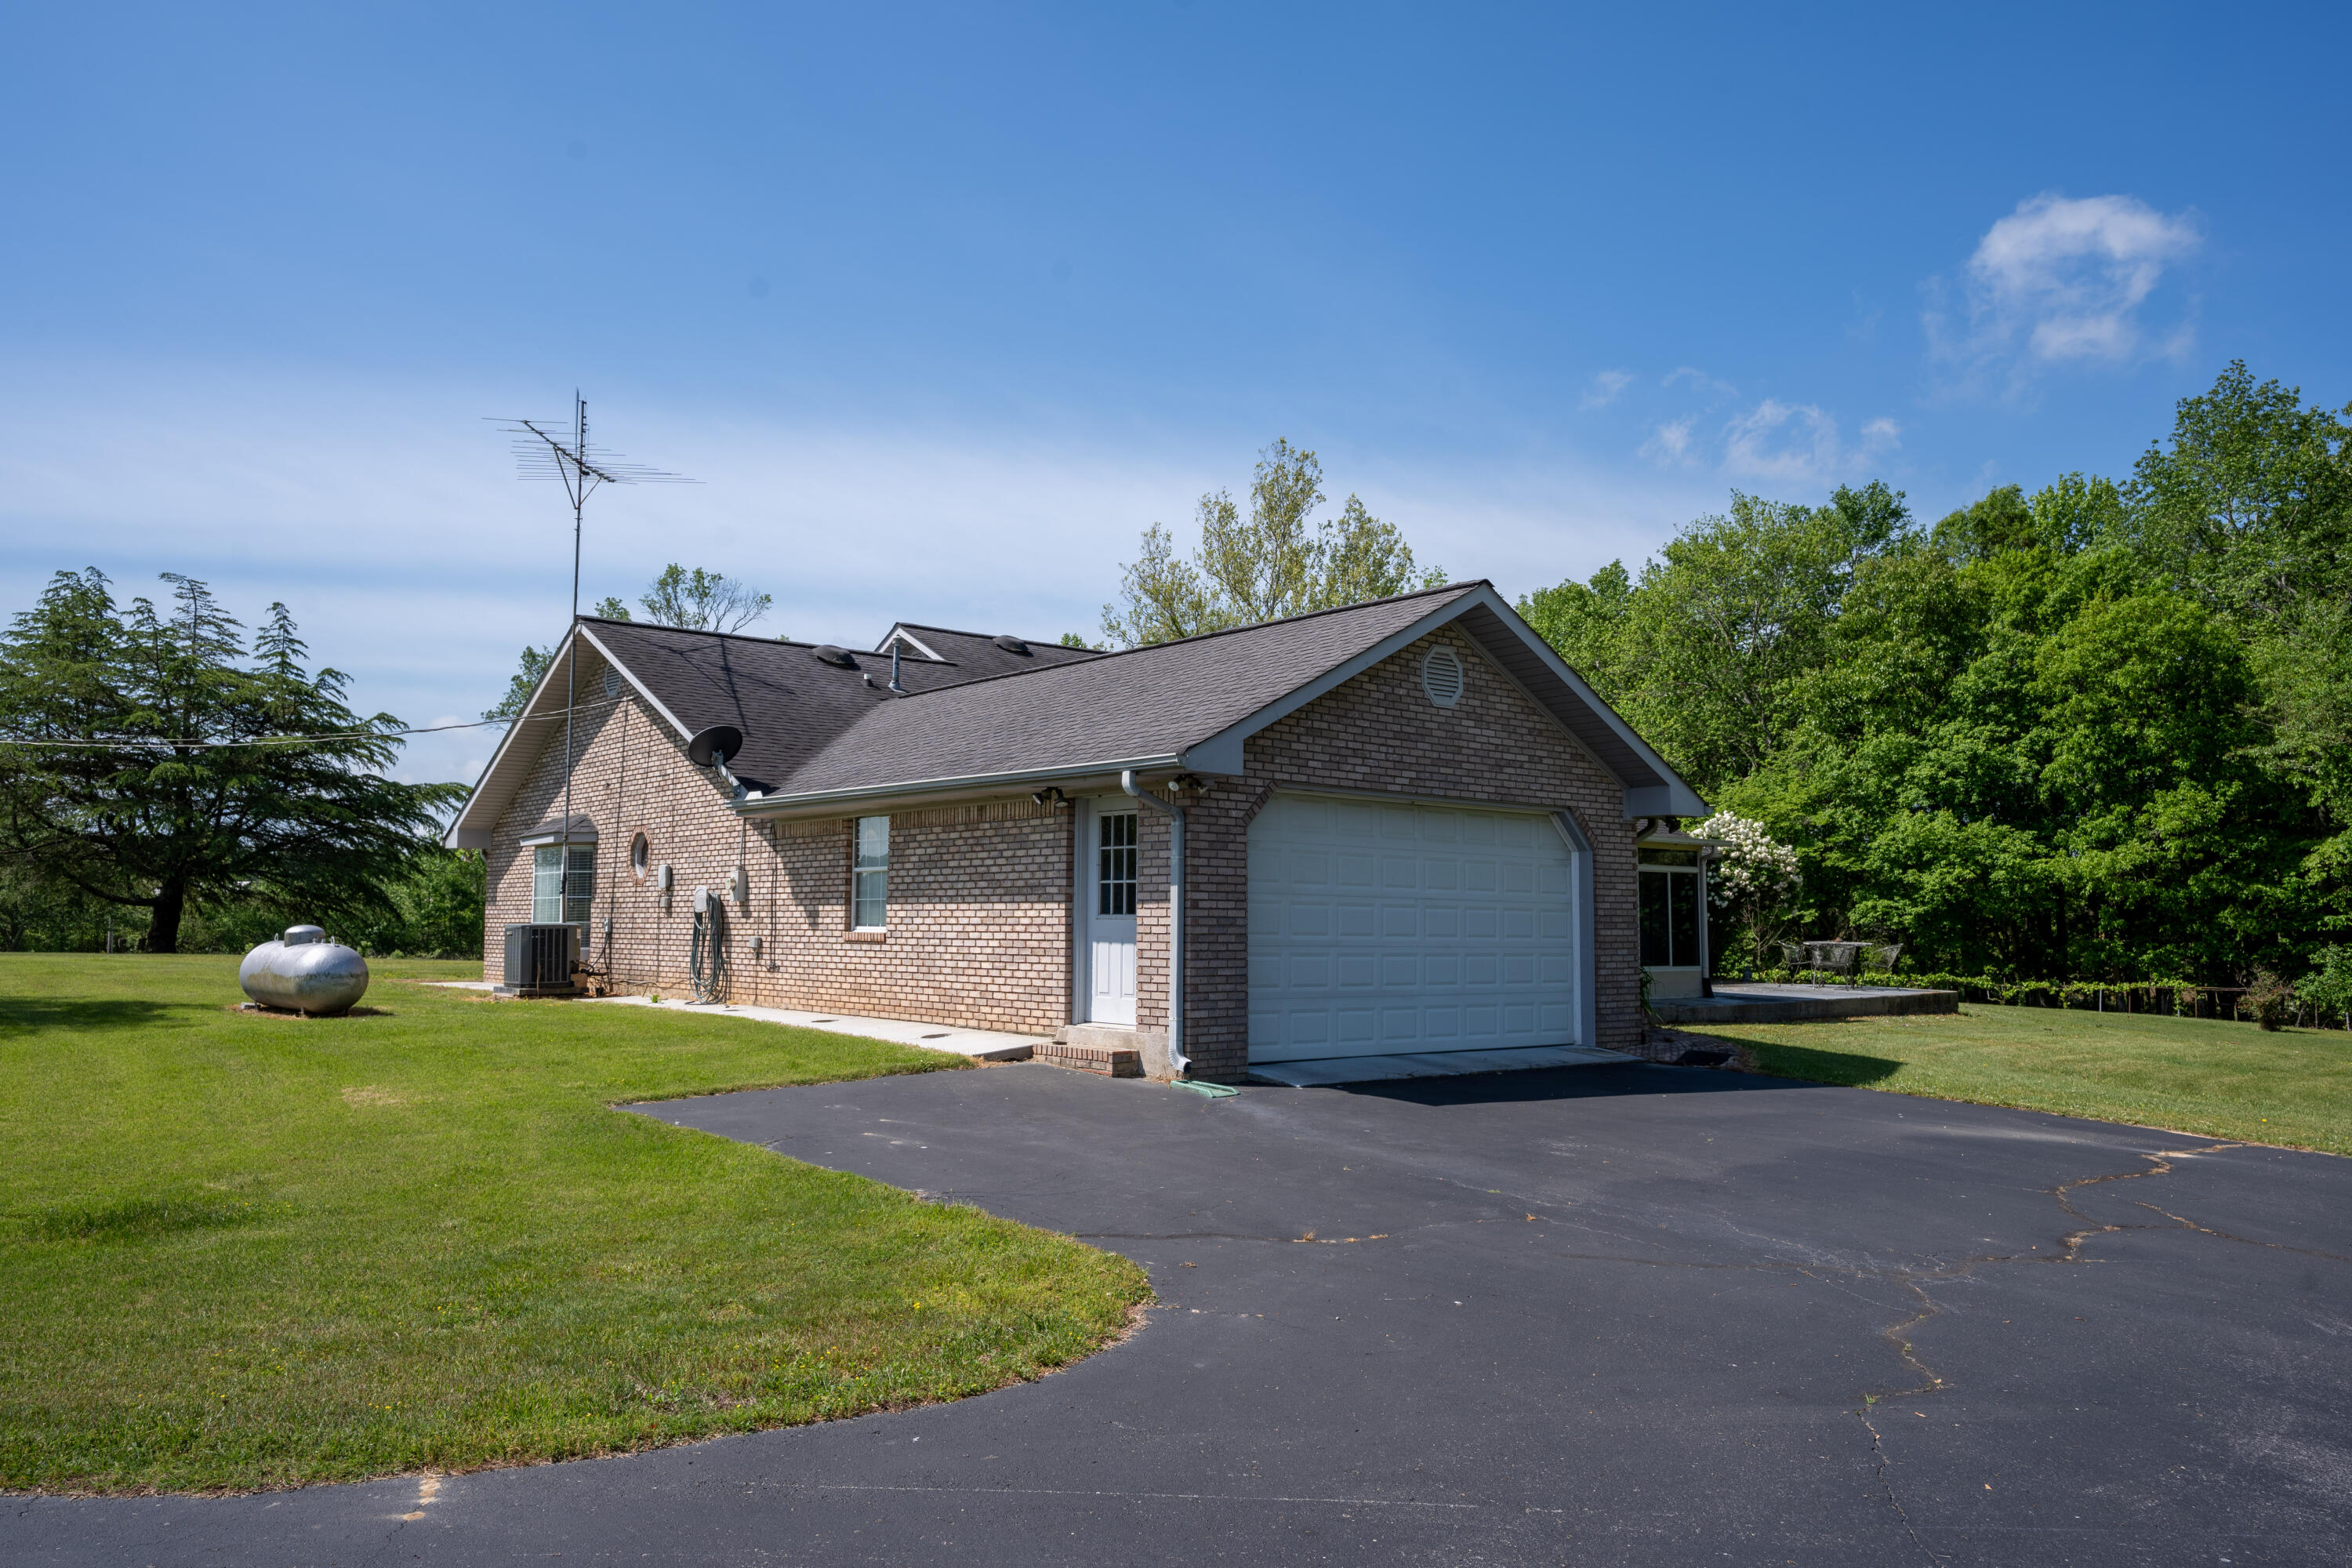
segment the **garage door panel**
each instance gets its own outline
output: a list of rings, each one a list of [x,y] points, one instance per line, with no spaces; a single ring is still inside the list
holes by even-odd
[[[1270,1060],[1397,1051],[1570,1043],[1580,1019],[1573,864],[1559,832],[1538,816],[1434,807],[1394,807],[1281,795],[1250,826],[1250,1035],[1253,1058]]]

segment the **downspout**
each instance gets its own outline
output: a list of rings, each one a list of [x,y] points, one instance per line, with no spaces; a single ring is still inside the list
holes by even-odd
[[[1168,818],[1170,823],[1170,871],[1168,1054],[1171,1073],[1180,1079],[1189,1073],[1190,1061],[1182,1050],[1183,987],[1182,969],[1184,913],[1185,816],[1181,810],[1139,785],[1132,769],[1121,771],[1121,790]]]

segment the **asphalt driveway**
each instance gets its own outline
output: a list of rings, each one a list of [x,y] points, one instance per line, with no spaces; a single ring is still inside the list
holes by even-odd
[[[1590,1068],[1337,1090],[1251,1089],[1230,1100],[1028,1065],[676,1101],[646,1113],[1085,1237],[1148,1263],[1163,1303],[1130,1341],[1040,1383],[953,1405],[593,1462],[239,1499],[9,1501],[0,1550],[9,1563],[2328,1563],[2352,1562],[2352,1162],[2073,1120],[1677,1068]]]

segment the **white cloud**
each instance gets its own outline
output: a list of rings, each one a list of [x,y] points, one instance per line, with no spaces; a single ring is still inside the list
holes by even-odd
[[[1631,374],[1621,370],[1598,372],[1592,378],[1592,388],[1579,402],[1579,410],[1590,410],[1606,406],[1615,401],[1634,378]]]
[[[1638,455],[1664,466],[1688,466],[1696,460],[1690,449],[1692,435],[1696,421],[1694,416],[1660,425],[1638,450]]]
[[[1686,383],[1705,392],[1723,396],[1738,396],[1737,389],[1728,383],[1695,367],[1680,366],[1663,378],[1661,385],[1670,390]]]
[[[2189,345],[2187,322],[2154,334],[2140,317],[2168,269],[2197,251],[2202,237],[2194,214],[2165,215],[2127,195],[2072,198],[2049,192],[2028,199],[1989,228],[1966,266],[1964,326],[1955,325],[1938,302],[1925,317],[1930,341],[1939,356],[1982,369],[2005,362],[2016,367],[2087,363],[2126,363],[2158,353],[2180,353]],[[1939,301],[1948,291],[1936,279],[1929,291]]]
[[[1759,479],[1801,485],[1822,485],[1853,476],[1859,466],[1884,458],[1900,447],[1901,429],[1895,420],[1881,416],[1862,426],[1859,442],[1849,446],[1843,438],[1836,419],[1817,405],[1787,404],[1767,397],[1752,409],[1733,418],[1725,427],[1724,472],[1737,478]]]

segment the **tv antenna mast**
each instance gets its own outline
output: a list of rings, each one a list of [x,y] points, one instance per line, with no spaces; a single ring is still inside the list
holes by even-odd
[[[572,875],[570,851],[572,840],[572,775],[575,757],[574,712],[576,708],[577,631],[584,502],[603,485],[699,482],[679,475],[635,462],[590,441],[586,404],[576,391],[568,430],[562,421],[518,418],[498,420],[500,428],[510,436],[520,479],[561,482],[574,515],[574,545],[572,583],[572,648],[566,659],[565,749],[562,888],[563,903],[569,904]]]

